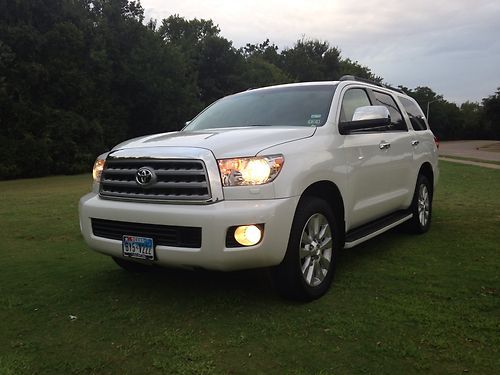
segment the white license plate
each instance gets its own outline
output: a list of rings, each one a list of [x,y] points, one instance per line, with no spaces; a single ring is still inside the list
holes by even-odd
[[[145,237],[133,236],[124,235],[122,241],[122,247],[123,255],[127,257],[150,260],[154,260],[155,259],[153,239]]]

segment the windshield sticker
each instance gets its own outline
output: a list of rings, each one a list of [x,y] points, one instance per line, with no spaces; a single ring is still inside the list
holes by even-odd
[[[312,126],[319,125],[321,124],[321,120],[317,119],[312,119],[308,120],[307,124]]]
[[[311,113],[310,118],[307,122],[308,125],[313,126],[320,125],[321,123],[321,119],[322,115],[320,114],[312,114]]]

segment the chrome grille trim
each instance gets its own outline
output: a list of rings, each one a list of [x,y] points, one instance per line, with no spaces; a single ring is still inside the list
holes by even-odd
[[[114,157],[110,155],[107,159],[102,173],[100,187],[100,194],[101,198],[162,202],[209,203],[212,197],[207,170],[203,160],[195,159],[155,158]],[[147,186],[140,185],[136,180],[137,171],[143,167],[148,167],[155,175],[155,181]]]

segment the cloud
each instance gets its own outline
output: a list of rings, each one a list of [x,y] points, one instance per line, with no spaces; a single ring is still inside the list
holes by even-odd
[[[341,49],[343,55],[370,67],[374,72],[394,84],[401,84],[411,87],[426,85],[443,94],[450,100],[461,102],[467,100],[478,100],[493,93],[500,84],[500,73],[496,67],[500,66],[500,3],[496,0],[422,0],[418,2],[379,0],[318,0],[314,1],[298,0],[260,0],[246,1],[213,0],[197,1],[141,0],[147,17],[161,19],[176,13],[187,18],[200,18],[211,19],[220,26],[223,36],[233,41],[236,47],[269,39],[281,48],[290,47],[303,36],[324,40]]]

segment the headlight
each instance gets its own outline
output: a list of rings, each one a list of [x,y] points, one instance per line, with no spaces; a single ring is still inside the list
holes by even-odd
[[[108,154],[109,153],[105,153],[105,154],[100,155],[96,160],[93,167],[93,176],[94,182],[99,183],[101,178],[101,176],[105,163],[106,158]]]
[[[284,157],[281,155],[274,155],[272,156],[255,157],[247,158],[223,159],[218,160],[219,169],[223,186],[237,186],[258,185],[267,183],[273,181],[279,173],[284,163]]]

